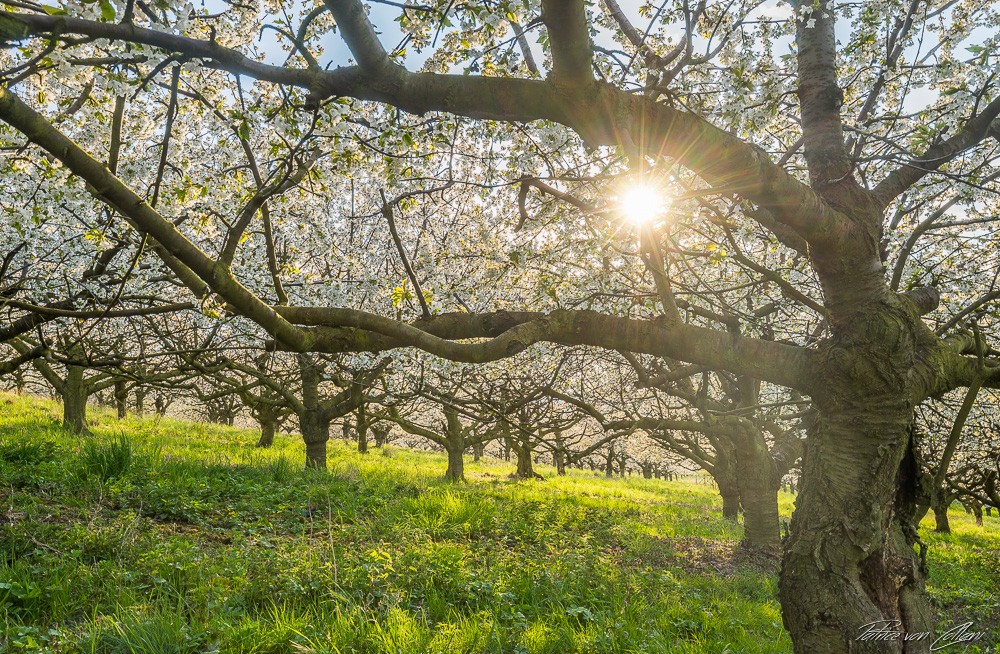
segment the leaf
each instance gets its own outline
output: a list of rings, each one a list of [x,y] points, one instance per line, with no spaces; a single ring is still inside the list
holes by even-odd
[[[116,9],[109,0],[100,0],[100,6],[101,14],[105,21],[114,21],[116,14]]]
[[[67,15],[68,12],[64,9],[60,7],[56,7],[45,5],[41,5],[41,7],[46,14],[54,16],[63,15]]]
[[[244,119],[240,124],[237,130],[237,134],[241,140],[249,140],[250,135],[250,131],[249,124]]]

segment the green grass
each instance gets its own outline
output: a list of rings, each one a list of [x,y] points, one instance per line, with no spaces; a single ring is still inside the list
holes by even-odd
[[[511,482],[508,463],[467,463],[468,485],[443,484],[444,456],[395,448],[362,456],[343,444],[331,441],[330,472],[304,471],[299,437],[279,436],[271,450],[255,450],[256,435],[237,429],[165,419],[117,419],[101,410],[91,412],[92,438],[71,437],[59,428],[58,407],[50,402],[0,395],[0,651],[136,653],[187,652],[278,653],[573,652],[790,652],[790,641],[781,626],[774,571],[738,550],[741,527],[719,517],[719,498],[710,485],[638,479],[612,480],[576,470],[561,478],[540,466],[546,481]],[[979,628],[998,628],[1000,526],[995,516],[979,529],[965,513],[955,512],[951,537],[929,537],[932,591],[948,623],[974,620]],[[783,494],[780,506],[787,517],[794,497]]]

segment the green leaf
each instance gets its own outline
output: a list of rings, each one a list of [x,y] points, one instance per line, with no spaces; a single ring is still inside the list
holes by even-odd
[[[116,13],[116,9],[109,0],[100,0],[100,8],[102,17],[107,21],[111,21],[115,19]]]
[[[240,124],[237,130],[237,134],[241,140],[249,140],[250,135],[250,131],[249,124],[244,119]]]
[[[41,7],[46,14],[54,16],[61,15],[67,15],[68,12],[64,9],[59,7],[55,7],[46,5],[41,5]]]

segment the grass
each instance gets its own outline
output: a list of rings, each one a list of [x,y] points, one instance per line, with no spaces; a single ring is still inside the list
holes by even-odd
[[[718,496],[710,485],[631,478],[610,480],[577,470],[562,478],[540,465],[545,481],[510,481],[510,463],[467,463],[468,485],[443,484],[444,455],[393,448],[361,456],[346,445],[331,441],[331,472],[304,471],[299,437],[279,436],[271,450],[254,449],[255,434],[237,429],[165,419],[115,419],[109,412],[92,411],[93,438],[71,437],[59,428],[59,407],[46,401],[0,394],[0,652],[167,653],[221,652],[246,654],[494,652],[501,653],[635,652],[790,652],[790,642],[781,625],[774,572],[738,550],[741,527],[721,518]],[[996,515],[981,529],[963,512],[955,511],[952,536],[928,536],[932,592],[941,609],[943,625],[970,621],[992,633],[977,642],[982,651],[1000,652],[997,564],[1000,530]],[[793,497],[782,494],[781,511],[790,514]]]

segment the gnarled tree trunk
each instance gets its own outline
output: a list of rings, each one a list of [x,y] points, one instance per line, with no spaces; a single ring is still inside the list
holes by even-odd
[[[516,469],[515,476],[520,479],[527,479],[539,477],[533,468],[532,453],[530,448],[521,443],[515,442],[511,445],[516,459]]]
[[[861,639],[867,626],[880,621],[899,621],[897,630],[912,634],[933,631],[933,612],[925,592],[923,567],[913,549],[918,540],[913,523],[918,497],[918,473],[913,448],[911,423],[920,385],[929,367],[922,366],[921,351],[933,349],[933,336],[921,325],[915,309],[893,296],[882,296],[878,302],[866,303],[849,291],[853,286],[825,287],[828,304],[840,307],[848,319],[835,326],[834,344],[826,350],[816,376],[824,381],[812,395],[819,413],[806,442],[800,490],[783,561],[780,588],[784,622],[793,637],[797,653],[928,652],[930,641]],[[846,276],[861,265],[844,268]]]

